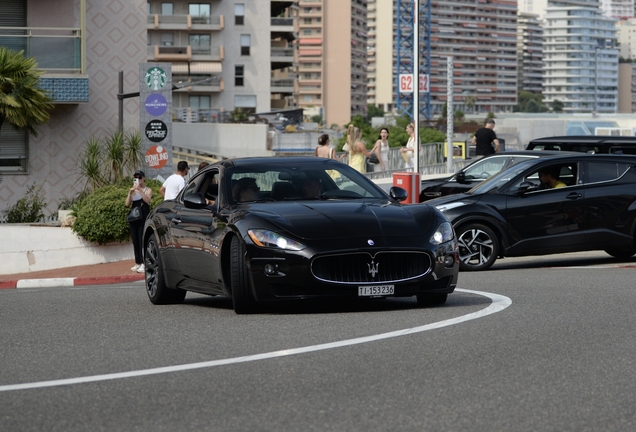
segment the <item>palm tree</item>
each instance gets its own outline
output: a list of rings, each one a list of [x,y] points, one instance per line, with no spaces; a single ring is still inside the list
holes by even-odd
[[[50,112],[53,108],[52,100],[39,86],[39,77],[43,72],[37,69],[37,64],[34,58],[24,58],[24,51],[16,52],[0,46],[0,128],[5,120],[16,129],[21,130],[25,129],[37,137],[35,126],[47,122],[50,117]]]

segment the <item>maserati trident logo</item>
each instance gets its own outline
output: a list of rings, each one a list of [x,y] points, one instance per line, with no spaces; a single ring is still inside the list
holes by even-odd
[[[379,268],[379,263],[375,264],[373,260],[372,261],[370,264],[366,264],[368,265],[369,273],[373,277],[375,277],[376,274],[379,273],[378,266]]]

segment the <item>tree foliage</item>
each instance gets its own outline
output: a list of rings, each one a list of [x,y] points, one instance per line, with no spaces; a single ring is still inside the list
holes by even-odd
[[[513,109],[514,112],[518,112],[539,113],[546,112],[550,109],[543,103],[543,96],[544,95],[521,90],[518,95],[518,103]]]
[[[129,242],[129,227],[126,217],[131,208],[125,206],[125,201],[131,185],[131,179],[123,179],[115,184],[99,187],[79,201],[76,205],[76,220],[70,228],[79,236],[90,242],[102,245],[113,242]],[[162,184],[158,180],[146,179],[146,186],[151,188],[154,193],[149,207],[153,208],[163,201],[159,191]]]
[[[32,223],[41,221],[45,216],[42,210],[46,207],[46,203],[41,195],[42,185],[37,186],[37,183],[33,183],[28,187],[25,195],[14,204],[10,206],[4,211],[7,223]]]
[[[37,64],[34,58],[26,58],[23,51],[17,52],[4,47],[0,46],[0,126],[6,121],[18,130],[28,130],[32,135],[37,136],[36,126],[47,122],[50,117],[50,112],[53,108],[52,100],[39,85],[39,77],[44,72],[37,70]]]

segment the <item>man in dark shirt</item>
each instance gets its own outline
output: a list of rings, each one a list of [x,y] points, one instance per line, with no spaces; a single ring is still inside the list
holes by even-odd
[[[476,155],[481,156],[487,155],[499,152],[500,144],[494,131],[495,121],[491,118],[487,120],[485,127],[478,129],[472,139],[472,144],[476,144]],[[493,149],[493,143],[495,147]]]

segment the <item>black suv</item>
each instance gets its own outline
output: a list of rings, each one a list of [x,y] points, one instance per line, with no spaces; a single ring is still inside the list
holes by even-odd
[[[460,270],[483,270],[489,268],[498,257],[540,255],[591,250],[605,250],[608,254],[620,258],[628,258],[636,253],[634,239],[636,224],[636,156],[577,154],[539,158],[521,162],[491,177],[466,193],[439,198],[426,202],[442,211],[453,224],[459,242]],[[558,179],[558,187],[549,188],[545,172],[553,173]],[[540,173],[544,183],[540,182]]]
[[[560,136],[539,138],[530,141],[526,148],[528,150],[545,150],[566,151],[590,153],[605,154],[625,154],[636,155],[636,137],[614,136],[601,136],[591,135],[589,136]]]

